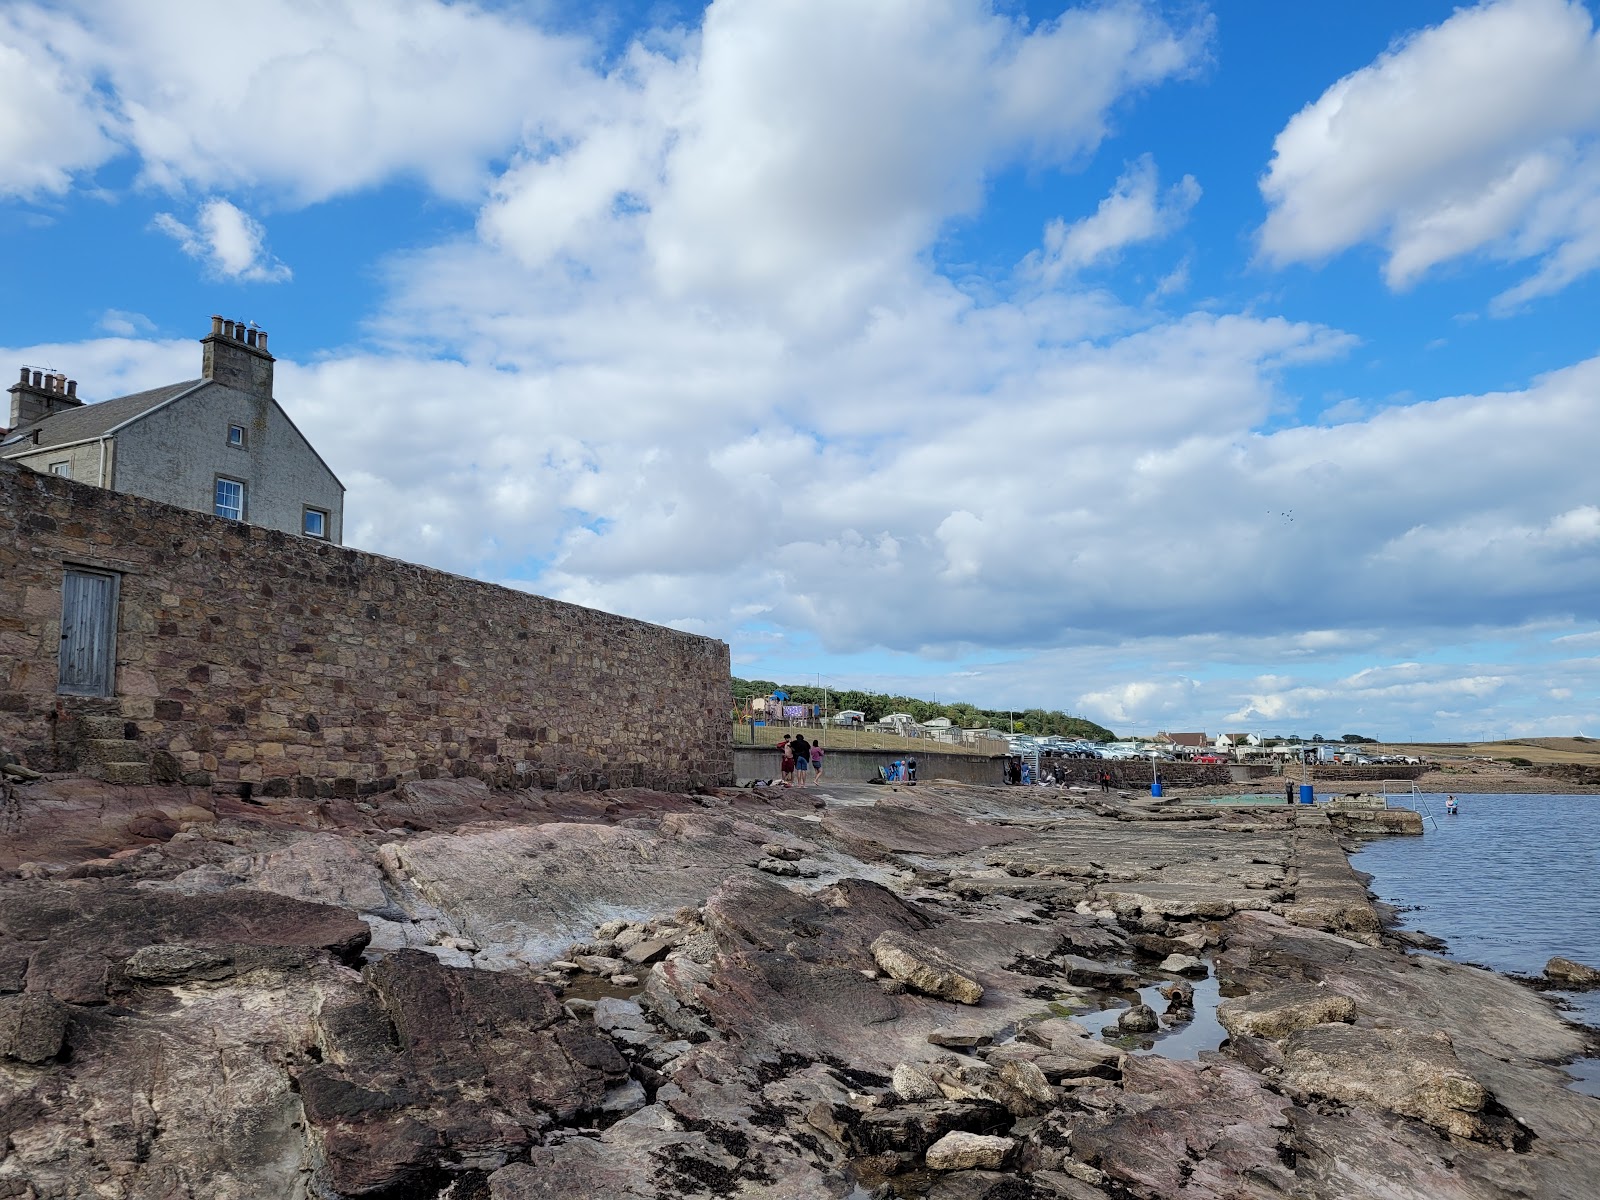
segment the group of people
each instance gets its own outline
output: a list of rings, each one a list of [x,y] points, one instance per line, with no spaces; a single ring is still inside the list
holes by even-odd
[[[808,775],[820,781],[822,777],[824,750],[820,743],[809,742],[801,733],[793,737],[783,737],[778,746],[781,757],[781,776],[783,784],[802,787],[807,787]]]
[[[1006,766],[1005,777],[1007,782],[1014,785],[1027,785],[1035,782],[1032,764],[1019,758],[1012,758]],[[1069,770],[1057,765],[1041,766],[1037,782],[1042,786],[1067,787],[1073,782]],[[1095,780],[1102,792],[1112,792],[1116,782],[1112,773],[1108,770],[1099,772]]]

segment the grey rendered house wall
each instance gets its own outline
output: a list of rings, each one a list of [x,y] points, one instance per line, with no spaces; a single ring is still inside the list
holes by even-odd
[[[342,488],[309,444],[274,401],[213,382],[136,421],[116,434],[117,450],[112,486],[116,490],[202,512],[212,513],[216,478],[221,476],[245,483],[245,521],[297,535],[303,532],[303,514],[307,505],[329,513],[328,541],[342,543]],[[229,425],[240,425],[247,431],[243,449],[228,445]]]
[[[51,473],[52,464],[67,461],[70,465],[70,478],[76,481],[97,485],[101,485],[101,449],[99,441],[95,440],[71,446],[44,449],[34,454],[16,457],[12,460],[41,473]],[[112,450],[108,442],[105,451],[105,469],[109,475],[111,467]]]

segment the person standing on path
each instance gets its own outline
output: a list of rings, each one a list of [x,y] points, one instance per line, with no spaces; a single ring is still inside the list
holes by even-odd
[[[810,763],[810,745],[802,734],[794,738],[791,745],[797,787],[803,788],[807,786],[807,775]]]
[[[915,756],[908,756],[906,763],[906,779],[908,783],[914,785],[917,781],[916,777],[917,771],[917,762]]]
[[[788,785],[793,784],[794,766],[794,751],[790,740],[786,735],[780,742],[778,748],[781,755],[781,778],[783,784]]]
[[[820,743],[812,743],[810,755],[813,778],[816,782],[820,782],[822,777],[824,750]]]

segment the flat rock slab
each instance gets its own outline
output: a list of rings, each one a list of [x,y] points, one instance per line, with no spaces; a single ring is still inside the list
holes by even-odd
[[[1135,885],[1101,885],[1095,890],[1101,898],[1111,903],[1118,912],[1131,911],[1177,918],[1221,919],[1242,911],[1267,911],[1282,895],[1281,891],[1243,888],[1225,881],[1218,880],[1208,883],[1172,883],[1152,882]]]
[[[1357,1007],[1351,998],[1326,988],[1304,983],[1228,999],[1219,1004],[1217,1019],[1230,1034],[1279,1040],[1298,1030],[1321,1024],[1353,1022]]]
[[[937,812],[910,802],[882,801],[869,807],[830,808],[822,818],[822,829],[853,848],[871,853],[876,850],[930,855],[966,852],[1016,841],[1026,836],[1026,831],[983,823]]]
[[[1489,1091],[1464,1068],[1447,1039],[1403,1030],[1361,1029],[1341,1024],[1320,1024],[1292,1033],[1283,1046],[1284,1080],[1307,1092],[1348,1103],[1376,1104],[1398,1114],[1413,1117],[1454,1136],[1484,1140],[1490,1130],[1480,1115],[1491,1098]]]

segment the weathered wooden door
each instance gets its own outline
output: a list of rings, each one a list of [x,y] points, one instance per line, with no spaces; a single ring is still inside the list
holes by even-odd
[[[118,576],[108,573],[69,569],[64,574],[58,692],[72,695],[109,697],[114,695],[115,641],[118,588]]]

